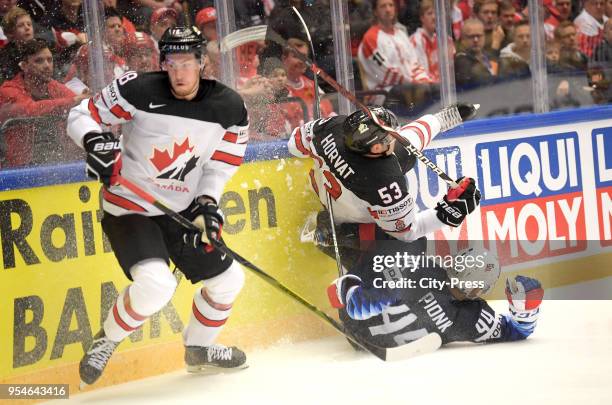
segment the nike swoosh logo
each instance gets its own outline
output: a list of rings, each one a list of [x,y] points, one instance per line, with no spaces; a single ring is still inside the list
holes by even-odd
[[[149,105],[149,109],[154,109],[159,108],[167,105],[165,104],[156,104],[150,103]]]

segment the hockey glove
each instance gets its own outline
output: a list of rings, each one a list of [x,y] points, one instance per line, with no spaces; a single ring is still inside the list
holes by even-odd
[[[363,288],[363,282],[358,276],[349,274],[338,278],[327,288],[328,297],[332,306],[338,309],[346,308],[345,309],[350,318],[357,320],[365,320],[382,313],[384,308],[396,301],[393,298],[376,289],[372,290],[367,290]]]
[[[480,191],[476,188],[474,179],[467,177],[463,177],[457,180],[459,187],[449,190],[446,196],[439,202],[435,208],[437,212],[437,216],[440,221],[445,224],[454,227],[459,227],[467,215],[474,211],[479,204],[481,197]]]
[[[87,153],[86,164],[86,172],[89,177],[96,179],[107,187],[115,183],[115,177],[120,173],[121,167],[120,141],[116,139],[112,133],[108,132],[97,133],[95,132],[88,132],[83,139],[83,144],[84,148]]]
[[[217,205],[211,201],[203,203],[196,202],[189,212],[189,216],[194,219],[192,222],[202,231],[186,231],[183,235],[183,242],[188,245],[197,248],[203,247],[206,252],[214,250],[211,240],[220,241],[223,223],[223,218]]]
[[[441,126],[440,132],[445,132],[460,125],[464,122],[473,118],[476,114],[480,106],[479,104],[457,103],[441,110],[440,112],[433,114],[439,121]]]
[[[544,292],[539,281],[531,278],[519,275],[512,279],[507,279],[505,292],[509,302],[510,316],[510,320],[515,329],[525,338],[531,334],[535,328],[539,313],[539,307],[543,298]]]

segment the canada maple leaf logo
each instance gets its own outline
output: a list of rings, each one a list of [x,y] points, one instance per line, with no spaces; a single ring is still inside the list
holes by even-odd
[[[156,148],[153,151],[153,156],[149,159],[160,174],[157,178],[178,180],[183,182],[185,177],[190,171],[194,169],[199,158],[193,154],[194,147],[190,145],[189,138],[185,138],[181,144],[173,143],[171,155],[168,148],[161,151]]]

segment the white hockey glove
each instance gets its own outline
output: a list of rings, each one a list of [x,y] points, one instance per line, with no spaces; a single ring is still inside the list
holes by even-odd
[[[445,132],[460,125],[464,122],[473,118],[474,118],[481,104],[458,103],[445,108],[444,108],[439,112],[434,114],[441,124],[441,128],[440,132]]]

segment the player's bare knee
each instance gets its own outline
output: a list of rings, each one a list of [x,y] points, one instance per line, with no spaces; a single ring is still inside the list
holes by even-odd
[[[129,290],[130,301],[134,310],[141,315],[145,316],[149,316],[163,308],[169,302],[173,295],[177,286],[177,281],[164,260],[160,259],[152,259],[139,262],[131,268],[131,274],[134,281]]]
[[[217,276],[205,281],[204,287],[209,297],[218,304],[229,304],[233,302],[240,292],[243,286],[244,286],[245,278],[244,272],[239,264],[234,261],[227,270]]]

